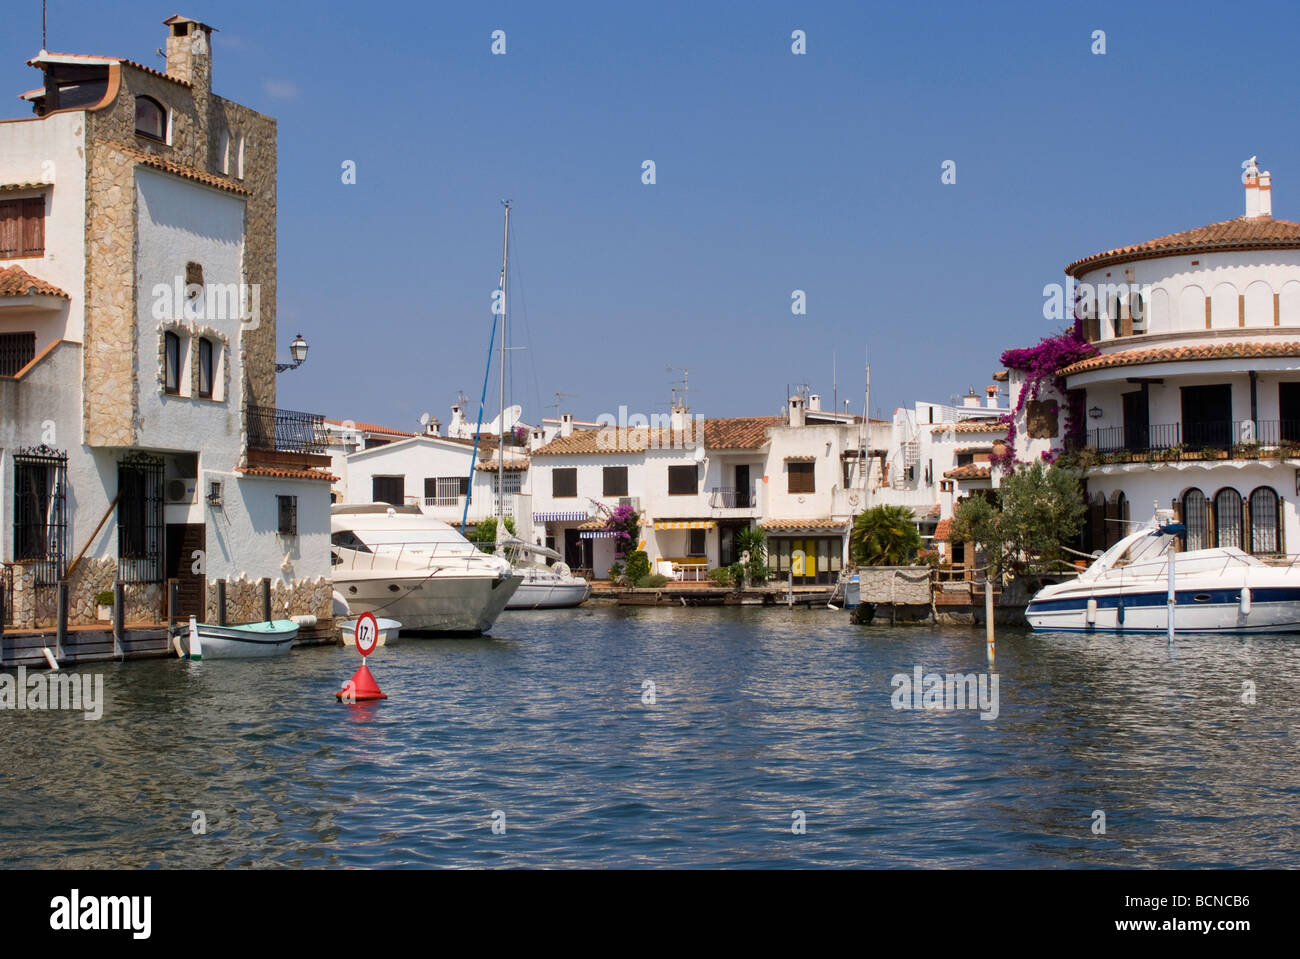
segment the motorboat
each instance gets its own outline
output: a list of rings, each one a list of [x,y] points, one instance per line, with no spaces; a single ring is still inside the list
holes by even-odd
[[[1169,619],[1170,562],[1173,566],[1174,626],[1178,632],[1213,633],[1251,633],[1300,632],[1300,556],[1284,564],[1267,563],[1232,546],[1179,552],[1182,537],[1155,522],[1125,537],[1101,555],[1076,578],[1043,587],[1031,600],[1025,615],[1032,629],[1042,632],[1166,633]]]
[[[529,544],[517,539],[508,539],[499,544],[499,552],[511,562],[514,572],[522,577],[522,582],[507,604],[506,609],[541,609],[578,607],[589,598],[591,591],[590,583],[584,578],[573,575],[558,552],[542,546]],[[547,566],[548,559],[554,562]]]
[[[398,639],[402,626],[401,622],[386,618],[377,618],[376,622],[378,629],[377,646],[385,646],[389,642]],[[358,620],[353,619],[338,623],[343,644],[347,646],[356,646],[356,631]]]
[[[192,616],[189,625],[178,630],[176,636],[184,657],[193,660],[275,657],[288,654],[299,631],[299,624],[291,620],[278,620],[238,625],[220,625],[208,623],[197,623]]]
[[[335,590],[345,599],[351,616],[366,612],[400,621],[404,630],[451,634],[473,635],[488,632],[522,581],[506,559],[483,552],[448,524],[425,515],[417,506],[392,506],[385,504],[340,505],[331,508],[333,576]]]

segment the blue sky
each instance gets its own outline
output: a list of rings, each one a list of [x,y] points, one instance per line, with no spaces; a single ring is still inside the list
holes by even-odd
[[[49,49],[123,56],[162,68],[163,19],[177,11],[215,25],[214,90],[279,119],[279,330],[283,354],[297,331],[312,343],[307,365],[279,377],[280,406],[414,429],[425,410],[445,421],[458,389],[478,400],[501,252],[501,197],[513,200],[512,301],[512,397],[534,421],[564,391],[564,407],[587,419],[625,404],[634,412],[666,411],[676,368],[689,368],[693,411],[711,416],[777,414],[788,384],[806,382],[830,401],[833,350],[838,354],[839,394],[861,412],[864,347],[872,359],[872,413],[983,388],[1004,348],[1031,344],[1057,325],[1042,319],[1043,285],[1062,281],[1064,264],[1090,253],[1242,214],[1241,161],[1254,153],[1273,174],[1275,216],[1300,219],[1300,127],[1294,121],[1294,46],[1300,15],[1296,4],[1148,3],[411,3],[138,2],[50,0]],[[0,45],[0,77],[13,95],[36,84],[24,62],[40,48],[40,0],[11,0]],[[791,54],[792,30],[806,31],[807,54]],[[791,314],[793,290],[806,291],[807,315]],[[491,55],[491,33],[506,31],[506,55]],[[1106,55],[1091,53],[1093,30],[1106,31]],[[343,161],[356,161],[357,184],[341,183]],[[642,161],[656,162],[656,184],[641,183]],[[956,184],[941,183],[943,161],[956,162]],[[26,105],[9,99],[0,116],[24,116]]]

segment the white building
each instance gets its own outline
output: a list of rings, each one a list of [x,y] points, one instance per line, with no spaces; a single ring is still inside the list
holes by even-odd
[[[1272,218],[1271,175],[1259,171],[1252,159],[1244,177],[1246,215],[1081,258],[1065,269],[1079,285],[1079,317],[1099,354],[1060,370],[1069,391],[1080,391],[1086,418],[1087,490],[1091,506],[1085,548],[1102,548],[1122,534],[1124,520],[1146,522],[1156,510],[1172,508],[1187,526],[1186,547],[1236,546],[1258,554],[1300,549],[1300,530],[1295,503],[1300,484],[1300,223]]]
[[[29,62],[40,71],[43,85],[22,95],[36,115],[0,123],[0,489],[5,570],[15,624],[40,627],[53,623],[57,583],[68,582],[72,622],[94,622],[94,595],[120,580],[126,587],[128,621],[157,621],[164,613],[166,580],[179,581],[180,615],[216,616],[214,580],[235,580],[228,594],[232,619],[261,608],[255,581],[275,578],[275,610],[330,616],[328,482],[319,417],[275,409],[275,120],[211,94],[211,28],[190,18],[167,19],[167,72],[117,58],[45,53]]]

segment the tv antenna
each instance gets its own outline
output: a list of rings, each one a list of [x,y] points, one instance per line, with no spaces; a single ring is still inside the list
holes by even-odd
[[[579,398],[579,394],[570,394],[558,391],[553,393],[557,401],[553,404],[549,404],[547,408],[554,409],[558,417],[562,399],[567,398]]]
[[[666,368],[666,372],[679,372],[683,374],[679,386],[676,382],[671,386],[672,402],[671,409],[682,408],[686,410],[690,410],[689,401],[689,370],[685,368],[677,368],[669,364]]]

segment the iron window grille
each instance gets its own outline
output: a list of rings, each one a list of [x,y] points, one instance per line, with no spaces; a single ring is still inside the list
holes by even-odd
[[[163,579],[163,559],[164,531],[163,518],[164,492],[163,487],[164,463],[160,457],[137,453],[129,455],[119,462],[118,473],[119,498],[117,507],[119,576],[125,583],[160,583]]]
[[[297,497],[292,495],[278,495],[277,499],[278,505],[278,533],[286,535],[297,535],[298,530],[297,517]]]
[[[66,510],[67,453],[42,445],[38,447],[20,449],[14,455],[14,561],[34,567],[35,585],[54,585],[62,578],[65,566],[67,521]]]

